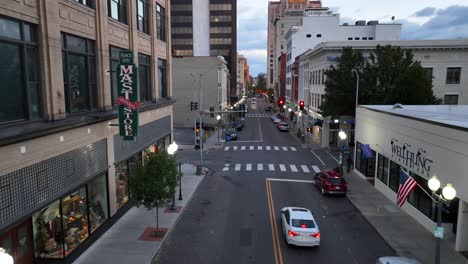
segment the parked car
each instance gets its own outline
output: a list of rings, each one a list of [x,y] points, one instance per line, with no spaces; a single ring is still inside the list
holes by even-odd
[[[275,116],[274,115],[273,119],[272,119],[275,124],[276,124],[280,122],[281,122],[281,120]]]
[[[340,194],[345,195],[347,190],[347,185],[345,180],[337,171],[333,170],[325,170],[314,175],[313,180],[316,187],[320,188],[322,195],[331,194]]]
[[[402,257],[386,256],[385,257],[381,257],[377,260],[376,264],[423,264],[417,260],[413,259],[406,258]]]
[[[228,141],[233,140],[237,140],[237,132],[235,128],[229,128],[231,129],[227,129],[225,133],[226,135],[226,140]]]
[[[205,130],[214,130],[216,128],[213,124],[209,123],[207,123],[203,122],[202,124],[202,128]],[[196,128],[200,128],[200,124],[197,120],[196,124]]]
[[[237,120],[238,121],[234,121],[232,124],[232,127],[236,129],[238,131],[242,130],[244,126],[244,125],[241,121]]]
[[[267,106],[265,110],[269,112],[272,111],[273,108],[271,106]]]
[[[291,244],[299,246],[320,246],[320,233],[319,228],[312,214],[309,209],[297,207],[285,207],[281,209],[281,221],[282,229],[285,241],[287,244]]]
[[[287,122],[278,122],[277,126],[280,131],[289,131],[289,126]]]

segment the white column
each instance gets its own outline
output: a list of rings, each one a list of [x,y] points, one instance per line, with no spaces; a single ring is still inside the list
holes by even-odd
[[[455,246],[455,250],[460,252],[461,251],[468,251],[468,203],[460,199],[459,203],[459,207],[457,223],[457,232]]]

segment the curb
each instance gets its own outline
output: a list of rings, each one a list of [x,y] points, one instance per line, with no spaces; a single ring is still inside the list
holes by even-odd
[[[186,207],[188,207],[189,206],[199,187],[204,181],[207,178],[205,177],[207,174],[204,175],[204,177],[197,186],[194,190],[193,194],[188,200],[186,204],[182,208],[177,218],[173,224],[173,225],[169,230],[164,238],[162,239],[160,247],[158,249],[153,255],[149,264],[154,264],[156,263],[155,260],[156,257],[160,251],[160,250],[164,245],[165,241],[171,236],[172,232],[173,231],[180,220],[185,211]],[[194,176],[201,177],[197,175],[196,175]],[[206,169],[204,166],[204,170]]]

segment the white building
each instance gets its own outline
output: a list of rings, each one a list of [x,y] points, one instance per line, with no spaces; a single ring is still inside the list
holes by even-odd
[[[402,24],[381,24],[377,21],[370,21],[366,24],[364,20],[356,21],[356,25],[339,24],[340,17],[339,14],[335,14],[327,8],[317,8],[315,9],[306,9],[300,25],[291,27],[285,37],[286,41],[287,62],[286,65],[286,101],[290,102],[292,77],[291,69],[296,57],[320,43],[328,41],[342,41],[351,40],[355,41],[378,40],[400,40]],[[304,100],[301,89],[298,92],[298,101]]]
[[[468,104],[468,74],[466,74],[468,67],[468,39],[461,40],[435,40],[413,41],[361,41],[325,42],[318,45],[314,48],[301,55],[299,59],[300,76],[304,76],[304,80],[299,82],[299,90],[303,90],[305,105],[311,120],[325,120],[322,125],[321,130],[317,125],[313,130],[313,137],[316,143],[320,143],[322,147],[337,144],[337,132],[344,127],[351,128],[342,120],[336,125],[320,115],[319,107],[322,103],[325,92],[325,83],[326,77],[324,73],[331,66],[337,64],[342,52],[342,47],[350,47],[361,50],[366,59],[370,52],[375,49],[377,45],[385,46],[386,45],[398,46],[404,49],[413,49],[414,59],[419,61],[433,80],[433,93],[439,98],[443,99],[444,103],[453,105],[460,104]]]
[[[431,193],[426,182],[435,174],[441,183],[441,188],[450,182],[456,190],[456,198],[448,206],[444,206],[442,217],[444,230],[444,238],[455,238],[455,251],[468,251],[468,178],[465,174],[468,170],[468,105],[459,105],[401,106],[402,108],[385,105],[377,106],[361,106],[357,107],[356,124],[355,170],[361,177],[375,179],[374,186],[390,199],[396,202],[400,167],[409,170],[410,174],[422,188]],[[436,211],[431,199],[421,188],[417,187],[411,194],[402,209],[430,231],[434,231],[436,215]]]

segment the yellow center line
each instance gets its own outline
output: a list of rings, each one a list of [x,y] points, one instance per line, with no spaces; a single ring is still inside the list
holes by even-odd
[[[271,186],[270,182],[266,179],[266,185],[268,201],[269,206],[270,220],[272,228],[272,234],[274,247],[275,259],[275,263],[279,264],[283,264],[283,260],[282,255],[281,248],[278,236],[278,232],[276,223],[274,215],[275,211],[273,199],[272,197]]]

